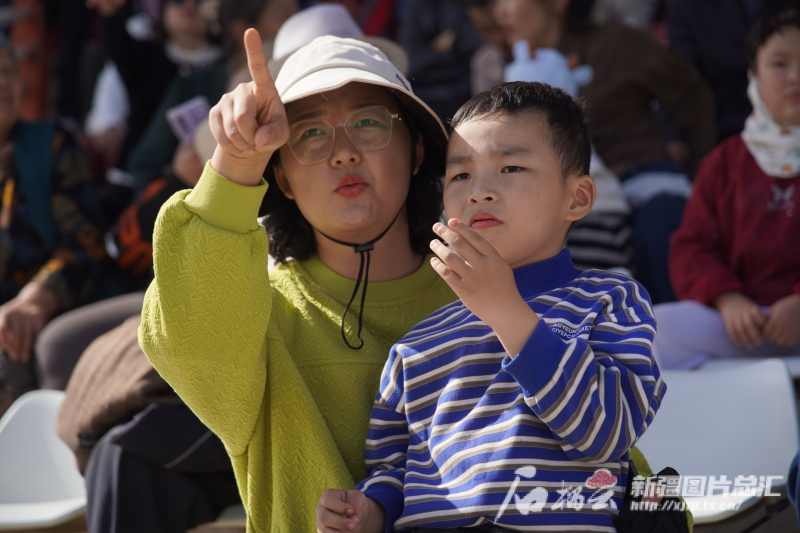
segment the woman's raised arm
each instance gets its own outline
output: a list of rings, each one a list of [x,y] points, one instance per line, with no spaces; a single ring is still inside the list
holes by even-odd
[[[153,248],[155,278],[146,295],[139,335],[140,345],[159,372],[206,425],[219,435],[232,455],[244,453],[262,409],[268,369],[266,338],[272,311],[272,295],[268,275],[268,247],[266,230],[257,223],[258,210],[267,187],[261,176],[271,156],[288,138],[285,111],[268,72],[258,33],[250,29],[245,36],[249,63],[254,80],[225,95],[212,111],[210,118],[213,131],[219,145],[194,190],[177,192],[162,208],[155,226]]]

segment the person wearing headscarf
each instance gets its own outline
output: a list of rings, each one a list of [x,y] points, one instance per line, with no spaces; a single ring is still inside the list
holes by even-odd
[[[800,2],[794,0],[765,12],[749,35],[748,52],[752,73],[748,89],[754,112],[746,120],[744,131],[723,141],[702,163],[682,224],[673,237],[670,258],[670,273],[680,302],[655,307],[660,332],[655,340],[655,354],[661,368],[694,369],[710,359],[744,357],[773,357],[800,353],[800,197]]]

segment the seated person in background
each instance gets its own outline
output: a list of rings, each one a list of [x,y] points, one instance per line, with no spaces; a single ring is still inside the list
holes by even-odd
[[[86,301],[94,287],[106,256],[102,238],[100,217],[94,198],[88,166],[74,139],[66,130],[51,122],[27,123],[18,120],[24,87],[14,49],[7,40],[0,40],[0,205],[0,304],[0,411],[0,416],[19,395],[37,387],[32,354],[34,345],[43,326],[57,314],[77,306]]]
[[[664,48],[647,33],[621,24],[592,25],[585,21],[592,2],[585,0],[496,0],[495,15],[511,43],[526,39],[532,48],[555,48],[568,57],[574,56],[579,64],[591,66],[594,70],[594,80],[580,89],[579,95],[587,102],[590,115],[591,140],[600,158],[621,179],[623,191],[633,207],[632,218],[635,274],[656,303],[675,300],[669,281],[667,262],[670,235],[679,226],[685,202],[691,191],[690,177],[702,157],[713,148],[715,139],[712,95],[694,68],[672,52]],[[689,146],[690,155],[686,170],[681,168],[671,160],[655,122],[651,106],[655,99],[662,104],[671,122],[677,127]]]
[[[655,307],[660,330],[655,345],[656,355],[662,368],[691,369],[712,358],[800,355],[800,176],[800,56],[800,2],[795,1],[766,12],[753,28],[748,41],[748,54],[753,74],[748,91],[755,112],[746,120],[745,131],[723,142],[703,161],[681,226],[673,237],[670,266],[673,284],[681,302]]]
[[[462,0],[411,0],[399,25],[398,42],[405,50],[410,60],[408,77],[416,94],[432,108],[443,122],[447,123],[462,104],[472,96],[471,88],[470,61],[475,51],[482,47],[481,39],[471,21]]]
[[[713,91],[716,115],[717,141],[741,132],[747,117],[753,109],[747,97],[748,75],[748,62],[745,52],[745,44],[748,32],[764,8],[784,0],[747,0],[715,2],[692,0],[674,0],[667,3],[667,28],[670,47],[695,66]]]
[[[180,72],[185,76],[189,71],[210,65],[220,60],[223,51],[216,44],[216,37],[210,30],[208,21],[200,8],[204,0],[166,1],[160,2],[160,19],[151,22],[153,28],[147,28],[148,17],[137,16],[139,24],[133,24],[137,4],[132,0],[90,0],[86,3],[100,14],[104,52],[114,63],[126,90],[130,108],[126,126],[126,136],[117,160],[117,167],[122,168],[133,147],[138,143],[145,131],[173,77]]]
[[[371,473],[354,491],[326,490],[317,507],[317,529],[371,532],[464,528],[496,532],[526,529],[616,531],[614,525],[628,477],[630,449],[652,421],[666,389],[649,350],[656,330],[648,294],[634,279],[601,271],[578,271],[562,246],[570,224],[590,212],[596,191],[588,173],[591,151],[587,125],[581,106],[561,90],[539,83],[513,82],[475,96],[460,109],[452,123],[444,195],[448,225],[434,224],[435,233],[453,248],[434,239],[432,265],[461,299],[436,311],[393,346],[383,372],[370,423],[365,454]],[[565,489],[592,509],[565,503]],[[597,490],[586,485],[589,478],[605,477]]]
[[[133,176],[136,193],[140,195],[151,181],[161,175],[163,168],[172,162],[179,141],[167,121],[167,111],[197,96],[204,96],[211,105],[219,100],[234,72],[245,66],[246,60],[244,48],[242,44],[245,30],[251,27],[256,28],[264,40],[265,51],[271,55],[273,40],[282,24],[292,15],[298,11],[298,0],[221,0],[219,6],[219,17],[226,55],[225,60],[208,67],[175,77],[166,89],[138,143],[132,147],[129,158],[125,162],[125,170]]]
[[[472,96],[503,83],[503,70],[506,64],[511,58],[511,51],[492,13],[494,5],[494,0],[461,0],[466,7],[467,13],[483,44],[473,55],[470,62],[470,73]]]

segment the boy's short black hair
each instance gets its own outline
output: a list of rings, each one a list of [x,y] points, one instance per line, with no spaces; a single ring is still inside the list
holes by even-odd
[[[747,59],[751,70],[756,71],[757,52],[773,35],[788,27],[795,27],[800,29],[800,0],[775,0],[767,3],[767,7],[754,24],[749,33],[746,44]]]
[[[508,82],[478,94],[465,103],[457,112],[451,122],[451,131],[462,124],[477,118],[505,113],[511,116],[517,116],[524,112],[531,112],[543,117],[550,132],[551,144],[556,155],[561,161],[562,174],[564,178],[574,174],[589,175],[591,155],[591,144],[583,104],[573,98],[562,90],[543,83],[531,82]]]

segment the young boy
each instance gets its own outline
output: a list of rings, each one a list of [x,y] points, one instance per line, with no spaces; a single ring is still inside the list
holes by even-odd
[[[666,388],[650,353],[656,329],[649,296],[637,282],[618,274],[576,270],[562,244],[571,223],[589,213],[595,197],[594,184],[588,174],[591,151],[585,118],[580,106],[563,91],[538,83],[514,82],[480,93],[464,105],[453,119],[443,196],[449,225],[435,224],[434,231],[453,248],[432,241],[433,266],[461,298],[416,325],[392,350],[384,370],[367,437],[366,459],[372,475],[351,491],[327,490],[317,508],[317,531],[422,532],[470,528],[474,531],[616,531],[613,520],[620,508],[627,479],[629,450],[654,418]]]
[[[744,131],[723,141],[701,164],[680,228],[673,234],[670,256],[670,275],[680,302],[656,306],[655,311],[661,331],[653,350],[661,368],[690,369],[716,358],[774,357],[800,355],[800,169],[800,3],[796,0],[766,10],[753,27],[748,40],[748,57],[752,72],[748,93],[754,111],[746,121]]]

